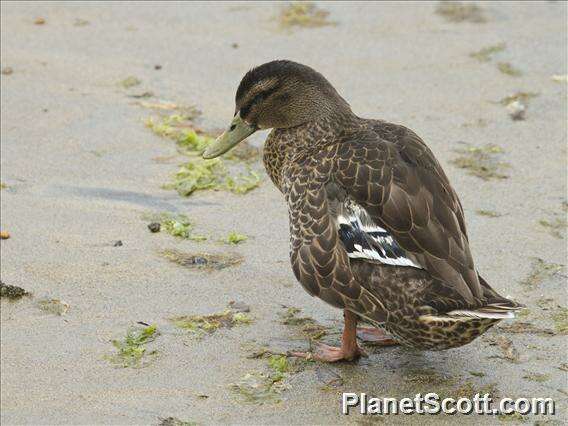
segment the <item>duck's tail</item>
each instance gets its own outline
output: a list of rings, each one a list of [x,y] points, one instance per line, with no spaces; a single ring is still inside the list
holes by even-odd
[[[476,318],[499,319],[510,319],[515,317],[515,312],[523,308],[521,305],[514,306],[510,305],[509,306],[500,304],[492,304],[473,310],[456,310],[445,313],[447,316],[457,318]]]
[[[460,317],[498,319],[510,319],[515,317],[515,313],[525,307],[524,305],[499,295],[496,291],[492,289],[486,281],[479,275],[479,279],[484,291],[484,295],[487,301],[485,305],[479,308],[468,310],[456,310],[448,312],[445,314],[451,317]]]

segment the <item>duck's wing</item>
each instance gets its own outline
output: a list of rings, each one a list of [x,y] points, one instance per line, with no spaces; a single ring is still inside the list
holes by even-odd
[[[417,135],[405,127],[378,122],[375,128],[362,130],[344,137],[335,154],[334,182],[368,217],[371,223],[383,230],[392,237],[407,259],[414,264],[408,267],[419,267],[424,269],[443,284],[453,294],[457,293],[465,303],[475,303],[483,298],[483,293],[473,261],[468,242],[462,206],[440,165],[430,150]]]
[[[347,309],[375,323],[381,323],[386,320],[387,312],[376,294],[361,286],[356,280],[350,267],[350,261],[337,232],[336,220],[330,212],[329,198],[326,191],[333,164],[332,156],[328,154],[327,158],[307,159],[305,164],[295,164],[289,167],[283,176],[284,192],[288,204],[291,245],[290,253],[292,266],[295,276],[307,292],[338,308]]]

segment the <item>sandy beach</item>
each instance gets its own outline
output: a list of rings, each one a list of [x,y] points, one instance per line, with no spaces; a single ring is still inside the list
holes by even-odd
[[[1,281],[31,294],[1,301],[1,421],[3,425],[114,424],[118,425],[245,424],[563,424],[568,423],[566,245],[567,26],[568,10],[566,2],[479,2],[473,14],[462,17],[441,11],[439,3],[317,3],[313,20],[294,25],[283,19],[287,4],[246,2],[192,3],[1,2],[1,229],[11,236],[1,241]],[[403,124],[421,136],[438,158],[463,202],[473,256],[479,271],[496,290],[528,306],[519,319],[504,322],[466,347],[440,352],[418,352],[399,347],[367,348],[370,356],[355,363],[325,364],[286,359],[277,354],[310,347],[310,338],[337,345],[343,324],[342,313],[309,296],[295,280],[289,261],[288,215],[284,199],[267,177],[257,154],[245,161],[226,160],[239,178],[253,170],[261,178],[258,186],[242,195],[221,186],[183,196],[167,185],[191,158],[164,130],[148,123],[189,123],[213,136],[232,120],[236,86],[249,68],[280,57],[311,65],[329,79],[358,115]],[[341,415],[341,392],[365,392],[374,396],[405,397],[424,391],[460,397],[486,391],[498,398],[549,397],[557,402],[554,416],[404,415],[379,416]],[[208,268],[203,253],[225,256],[231,264]],[[192,233],[175,237],[168,229],[186,218],[192,226],[178,225]],[[249,139],[251,147],[261,148],[267,132],[258,132]],[[230,232],[248,237],[237,245],[226,242]],[[150,232],[148,224],[161,221],[161,232]],[[203,326],[203,315],[222,315]],[[515,108],[526,108],[516,119]]]

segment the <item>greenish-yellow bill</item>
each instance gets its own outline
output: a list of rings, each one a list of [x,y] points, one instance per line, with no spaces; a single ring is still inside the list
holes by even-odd
[[[232,121],[228,129],[223,132],[215,141],[206,148],[202,155],[203,159],[210,159],[218,157],[228,151],[257,130],[256,127],[247,123],[237,114]]]

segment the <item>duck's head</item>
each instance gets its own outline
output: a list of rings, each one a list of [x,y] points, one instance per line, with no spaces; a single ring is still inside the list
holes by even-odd
[[[226,152],[257,130],[274,128],[278,129],[299,126],[308,122],[313,121],[338,111],[350,110],[347,103],[321,74],[309,67],[295,62],[284,60],[276,60],[261,65],[251,70],[243,77],[238,88],[235,101],[236,105],[234,118],[226,131],[213,142],[203,153],[203,157],[207,159],[219,156]]]

